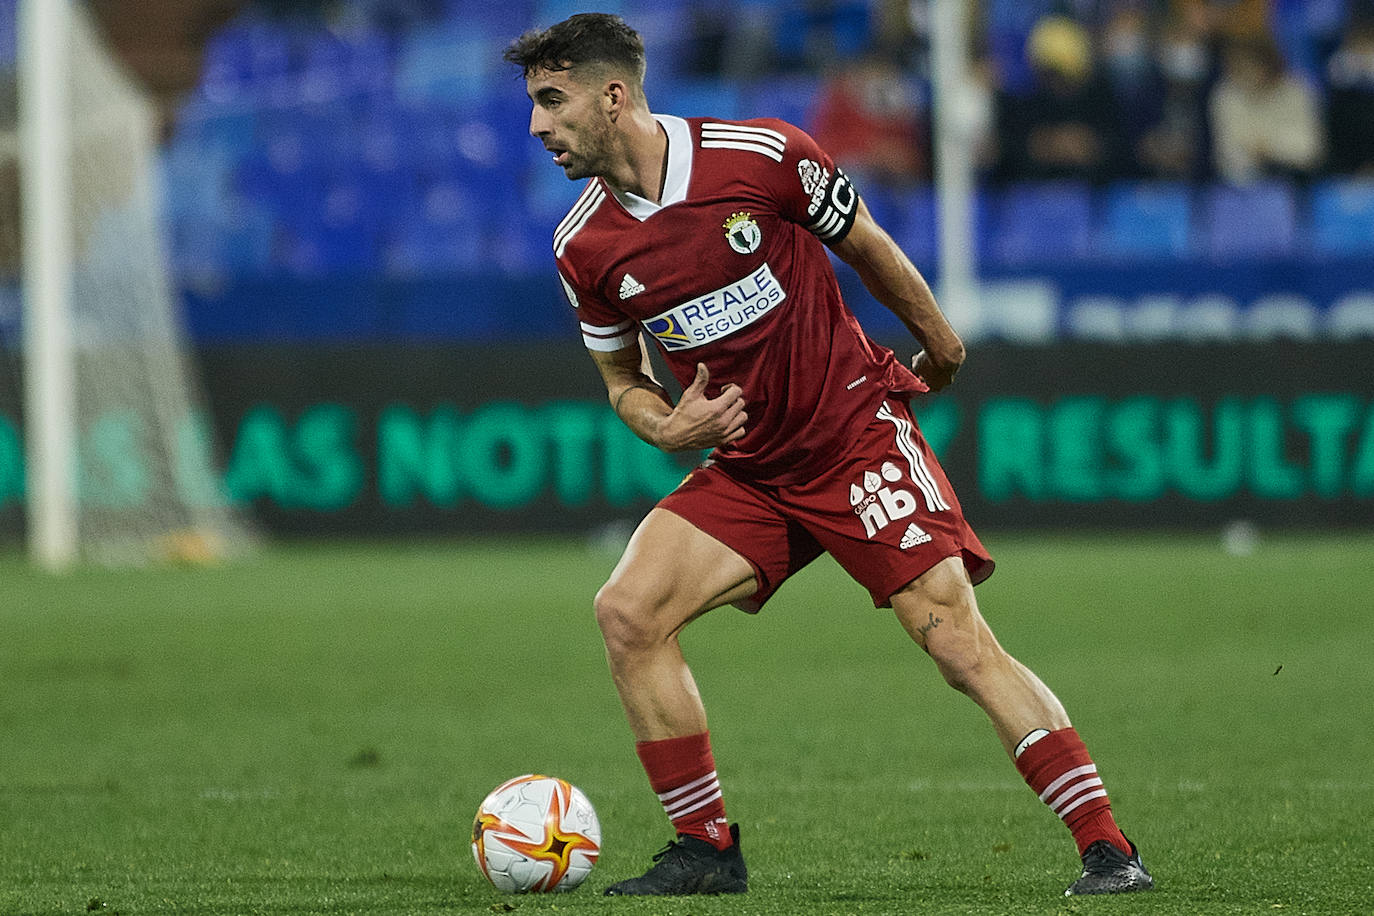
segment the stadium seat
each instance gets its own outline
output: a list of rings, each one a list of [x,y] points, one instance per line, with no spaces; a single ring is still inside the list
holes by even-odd
[[[12,0],[0,4],[0,70],[10,71],[15,68],[17,57],[18,31],[16,11],[16,3]]]
[[[392,64],[389,44],[380,33],[364,31],[355,34],[341,35],[328,29],[319,29],[301,34],[300,95],[306,101],[327,99],[359,93],[377,93],[390,90]]]
[[[991,254],[995,263],[1006,266],[1017,266],[1039,263],[1062,263],[1085,258],[1091,250],[1093,230],[1091,190],[1085,185],[1068,182],[1048,182],[1014,185],[1001,191],[994,200],[991,242]]]
[[[237,166],[232,188],[245,199],[266,210],[283,218],[299,217],[318,208],[323,196],[323,178],[317,169],[308,169],[300,162],[260,153],[248,157]]]
[[[504,43],[494,38],[455,24],[418,30],[404,38],[398,50],[395,65],[395,95],[400,102],[422,106],[431,103],[461,104],[479,102],[492,87],[495,68],[501,61]]]
[[[268,213],[241,200],[231,200],[214,215],[189,214],[184,217],[171,220],[169,236],[172,263],[178,275],[197,279],[254,276],[261,275],[269,271],[277,228]]]
[[[934,189],[926,185],[914,188],[890,191],[884,196],[875,195],[874,191],[861,189],[877,221],[884,227],[912,261],[922,270],[932,270],[938,256],[938,232],[936,199]],[[880,201],[878,208],[874,210],[874,204]]]
[[[552,22],[541,19],[535,14],[535,3],[530,0],[502,0],[496,3],[489,0],[444,0],[443,18],[467,28],[477,30],[489,37],[502,42],[511,40],[533,25],[546,25]]]
[[[1105,253],[1125,258],[1148,258],[1181,257],[1187,255],[1192,239],[1192,202],[1190,189],[1185,185],[1172,183],[1132,182],[1112,186],[1105,192],[1103,204],[1101,242]]]
[[[446,273],[483,267],[488,257],[486,238],[489,221],[489,205],[474,188],[454,179],[438,179],[423,190],[418,206],[411,210],[393,212],[383,251],[384,266],[395,275],[410,276],[426,273]]]
[[[818,90],[818,82],[815,78],[800,75],[774,78],[759,81],[745,89],[743,107],[745,116],[778,118],[806,130],[810,130],[810,122]]]
[[[587,11],[587,4],[578,0],[536,0],[535,5],[534,21],[546,26],[565,19],[574,14]],[[598,11],[622,16],[627,15],[625,0],[601,0],[593,8]]]
[[[1292,186],[1278,181],[1265,181],[1241,186],[1217,184],[1203,190],[1202,225],[1203,249],[1211,259],[1222,262],[1239,260],[1287,257],[1295,253],[1298,234],[1296,201]]]
[[[206,98],[222,102],[266,96],[280,89],[291,68],[291,39],[286,30],[264,19],[244,15],[217,33],[207,43],[199,92]]]
[[[1326,256],[1356,256],[1374,254],[1374,181],[1368,180],[1341,179],[1324,182],[1313,188],[1310,199],[1311,242],[1314,253]]]
[[[737,86],[717,80],[705,79],[692,79],[679,81],[659,81],[654,95],[660,100],[656,104],[660,111],[684,117],[709,117],[729,120],[753,115],[743,111],[741,92]]]

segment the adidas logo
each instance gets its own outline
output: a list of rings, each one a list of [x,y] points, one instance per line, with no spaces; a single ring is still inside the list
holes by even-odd
[[[646,287],[631,275],[626,272],[620,286],[619,293],[620,300],[625,300],[641,293],[645,291]]]
[[[932,536],[913,523],[908,525],[900,544],[900,548],[904,550],[920,544],[926,543],[932,540]]]

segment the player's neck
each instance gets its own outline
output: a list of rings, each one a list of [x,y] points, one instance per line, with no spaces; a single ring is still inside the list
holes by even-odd
[[[604,180],[618,191],[634,195],[655,203],[660,203],[665,183],[668,155],[668,135],[651,114],[645,112],[636,116],[623,135],[623,155],[618,167],[603,176]]]

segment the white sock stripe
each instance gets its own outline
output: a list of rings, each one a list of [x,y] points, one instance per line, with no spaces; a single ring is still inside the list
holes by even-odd
[[[720,794],[720,786],[718,781],[714,780],[705,786],[685,795],[680,796],[671,800],[662,802],[665,809],[671,816],[674,810],[698,801],[703,797],[713,793]]]
[[[1047,803],[1053,812],[1060,813],[1060,808],[1080,793],[1088,789],[1103,786],[1101,778],[1094,777],[1073,783],[1064,791]]]
[[[713,783],[698,792],[692,792],[692,794],[672,802],[664,802],[664,809],[669,818],[681,817],[720,798],[720,783]]]
[[[1097,773],[1095,765],[1091,763],[1068,771],[1052,782],[1039,796],[1042,802],[1046,801],[1057,792],[1057,790],[1072,780],[1084,775]]]
[[[668,820],[675,821],[677,818],[686,816],[698,809],[705,808],[720,799],[720,792],[716,792],[712,797],[702,799],[690,808],[684,808],[675,812],[669,812],[668,816]]]
[[[1107,793],[1105,789],[1099,789],[1099,790],[1083,795],[1062,811],[1056,813],[1062,819],[1083,804],[1094,799],[1107,797]]]
[[[685,800],[675,807],[665,806],[665,810],[670,820],[674,820],[707,806],[722,798],[722,792],[717,784],[713,791],[702,797],[697,797]],[[695,802],[690,804],[687,802]]]
[[[686,793],[692,792],[709,783],[718,780],[717,772],[713,770],[712,772],[698,779],[663,793],[657,795],[658,799],[665,804]]]

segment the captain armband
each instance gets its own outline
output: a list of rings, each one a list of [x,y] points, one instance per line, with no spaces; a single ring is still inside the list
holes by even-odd
[[[832,179],[828,183],[828,188],[818,188],[812,203],[815,213],[813,221],[806,228],[828,245],[836,245],[847,236],[856,219],[859,199],[857,191],[849,178],[837,168]]]

